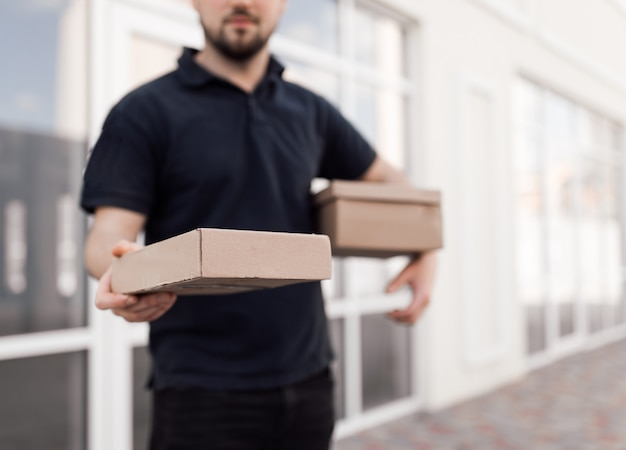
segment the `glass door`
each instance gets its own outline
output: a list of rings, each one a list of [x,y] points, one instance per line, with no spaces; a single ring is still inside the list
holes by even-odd
[[[147,448],[147,437],[150,411],[149,396],[145,388],[149,367],[146,348],[148,332],[148,324],[130,324],[112,314],[95,311],[93,315],[96,340],[96,350],[91,362],[92,374],[90,379],[92,406],[90,434],[90,450],[108,450],[114,448],[120,450]],[[113,0],[106,5],[110,14],[111,26],[103,45],[102,59],[106,68],[106,76],[102,78],[102,89],[106,94],[101,102],[102,108],[95,114],[103,119],[114,104],[129,91],[176,68],[178,59],[184,46],[200,48],[203,43],[203,35],[189,1],[119,1]]]
[[[61,2],[1,2],[0,7],[0,52],[3,56],[0,90],[0,380],[0,448],[78,450],[86,448],[85,420],[88,402],[85,392],[88,373],[87,362],[91,344],[85,299],[85,277],[82,270],[80,252],[85,226],[84,220],[76,207],[80,173],[87,147],[87,26],[88,18],[87,1],[69,0]]]

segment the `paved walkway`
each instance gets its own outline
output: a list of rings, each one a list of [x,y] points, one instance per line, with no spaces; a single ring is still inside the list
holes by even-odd
[[[334,450],[583,450],[626,450],[626,340],[596,350],[574,356],[532,373],[519,382],[479,398],[431,415],[414,415],[335,443]]]

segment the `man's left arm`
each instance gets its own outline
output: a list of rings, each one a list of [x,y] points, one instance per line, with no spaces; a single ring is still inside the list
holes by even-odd
[[[404,309],[391,311],[387,316],[400,323],[411,324],[416,322],[430,303],[435,277],[437,265],[436,251],[427,251],[413,257],[404,269],[387,285],[386,292],[391,293],[396,291],[404,285],[409,285],[413,293],[411,302],[408,307]],[[407,177],[399,171],[395,169],[380,157],[378,156],[360,179],[362,181],[378,182],[411,185]]]

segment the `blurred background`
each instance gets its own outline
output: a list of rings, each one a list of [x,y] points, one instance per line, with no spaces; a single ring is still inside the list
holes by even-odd
[[[434,299],[426,317],[413,328],[394,325],[383,314],[409,301],[408,291],[385,297],[384,285],[406,261],[347,258],[334,260],[334,280],[324,285],[336,354],[338,440],[412,413],[438,411],[519,380],[568,356],[626,338],[626,301],[624,283],[626,68],[626,0],[288,0],[288,9],[270,47],[287,67],[285,77],[323,94],[349,117],[385,158],[406,172],[417,186],[442,190],[445,240]],[[182,46],[202,47],[203,35],[189,0],[21,0],[0,5],[0,187],[0,449],[124,450],[145,448],[149,417],[149,398],[144,388],[149,366],[146,325],[132,325],[92,307],[94,285],[82,268],[82,244],[87,222],[76,206],[83,163],[109,109],[125,92],[176,67]]]

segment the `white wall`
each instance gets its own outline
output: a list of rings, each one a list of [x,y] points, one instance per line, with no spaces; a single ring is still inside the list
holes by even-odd
[[[421,362],[425,377],[424,404],[427,409],[438,409],[485,392],[517,379],[527,372],[525,325],[522,307],[515,299],[513,238],[515,226],[511,161],[512,153],[513,82],[522,74],[576,101],[624,124],[626,120],[626,11],[620,0],[530,0],[515,2],[498,0],[384,0],[386,4],[414,18],[420,25],[420,46],[411,57],[419,59],[420,72],[416,80],[422,95],[422,124],[420,184],[443,190],[446,247],[441,253],[441,264],[433,303],[422,326],[426,335]]]

